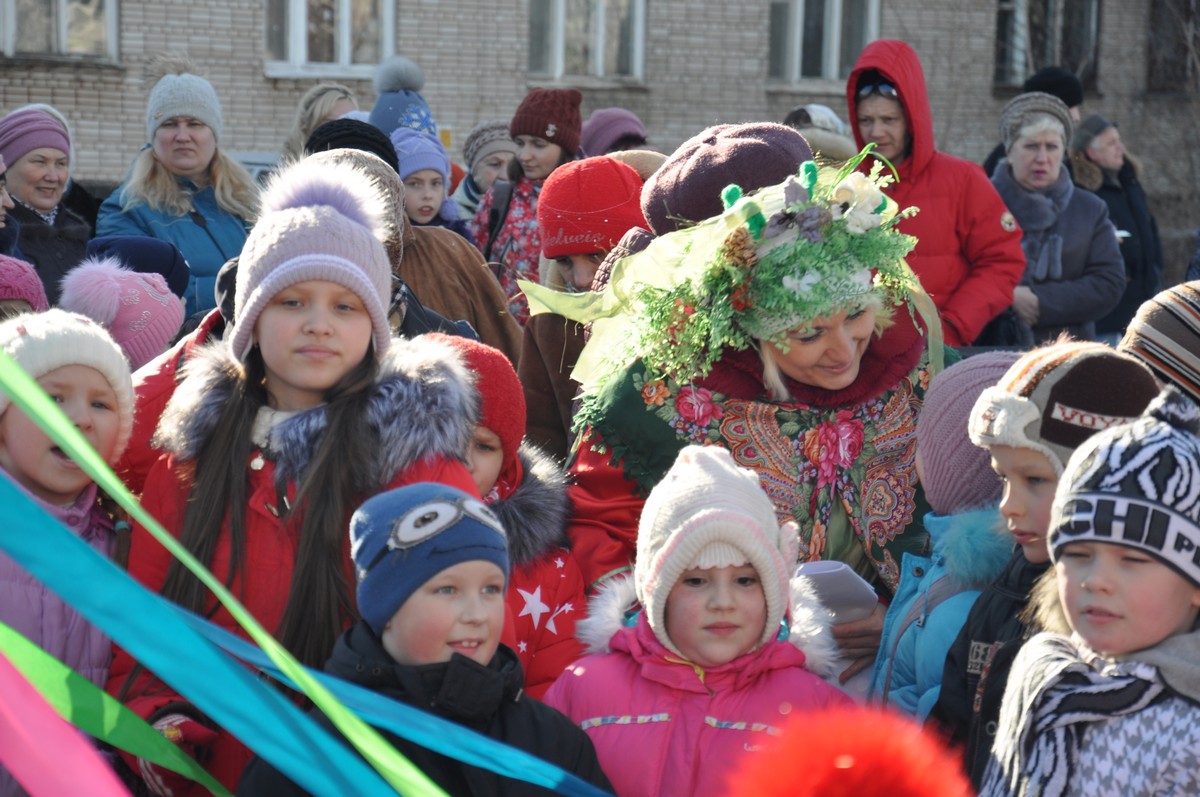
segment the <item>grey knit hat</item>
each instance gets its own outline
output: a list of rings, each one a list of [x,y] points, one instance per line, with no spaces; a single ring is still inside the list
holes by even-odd
[[[477,162],[496,152],[507,152],[516,154],[517,148],[509,132],[509,120],[501,119],[491,119],[479,123],[468,133],[462,148],[463,159],[468,171],[472,170]]]
[[[1081,122],[1079,127],[1074,133],[1070,140],[1070,145],[1072,149],[1084,151],[1090,146],[1096,137],[1111,127],[1116,127],[1115,123],[1098,114],[1092,114]]]
[[[391,267],[382,243],[386,235],[383,201],[369,174],[347,164],[331,165],[308,157],[279,172],[263,193],[262,210],[241,251],[235,291],[235,326],[229,340],[230,352],[243,364],[253,345],[253,331],[258,317],[277,292],[302,281],[321,280],[337,283],[354,292],[364,303],[373,324],[375,358],[383,357],[391,337],[386,308],[391,286]]]
[[[191,73],[165,74],[153,88],[148,99],[146,115],[146,129],[147,141],[153,141],[155,131],[167,120],[177,117],[189,117],[201,121],[213,131],[215,138],[219,140],[223,132],[223,118],[221,106],[213,86],[207,79]]]
[[[1021,131],[1033,118],[1036,114],[1045,114],[1060,122],[1063,128],[1063,138],[1064,148],[1072,140],[1073,126],[1069,109],[1063,101],[1053,95],[1042,92],[1028,92],[1015,97],[1004,107],[1000,119],[1000,131],[1006,152],[1010,152],[1019,137]]]

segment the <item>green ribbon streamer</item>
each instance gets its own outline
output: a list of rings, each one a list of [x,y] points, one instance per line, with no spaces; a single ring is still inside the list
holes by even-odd
[[[408,797],[446,797],[445,793],[390,745],[372,728],[343,706],[292,657],[253,617],[224,586],[146,511],[43,390],[6,352],[0,350],[0,387],[12,400],[13,404],[22,410],[110,496],[162,544],[205,585],[271,659],[330,720],[335,726],[392,787]]]
[[[177,745],[171,742],[117,700],[4,623],[0,622],[0,650],[63,718],[91,736],[200,783],[218,797],[232,797],[231,793]]]

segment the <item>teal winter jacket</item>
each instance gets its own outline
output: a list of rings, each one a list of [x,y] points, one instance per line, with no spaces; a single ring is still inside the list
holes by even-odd
[[[117,188],[101,205],[97,223],[97,236],[123,235],[152,237],[172,243],[180,250],[191,272],[187,293],[187,315],[209,310],[216,306],[214,291],[217,272],[226,261],[239,255],[247,235],[247,227],[243,219],[220,208],[211,185],[199,190],[188,180],[180,179],[179,184],[192,195],[193,212],[180,216],[158,211],[141,202],[122,205],[120,198],[124,185]]]

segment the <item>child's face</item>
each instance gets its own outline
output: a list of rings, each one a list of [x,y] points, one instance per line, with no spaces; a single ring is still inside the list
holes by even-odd
[[[437,170],[425,169],[413,173],[404,180],[405,191],[404,198],[405,211],[411,221],[416,224],[427,224],[436,217],[446,196],[445,180]]]
[[[371,319],[364,303],[354,292],[336,283],[318,280],[311,280],[294,284],[276,294],[258,317],[254,330],[254,340],[259,346],[265,364],[268,404],[278,410],[302,410],[317,406],[325,401],[326,392],[365,358],[373,335]]]
[[[92,480],[83,470],[60,449],[24,412],[11,405],[0,418],[0,463],[10,476],[34,495],[53,505],[66,506],[74,502]],[[76,364],[64,366],[45,374],[36,380],[106,462],[112,462],[120,423],[116,394],[103,375],[91,367]]]
[[[1095,651],[1111,656],[1119,656],[1152,647],[1171,636],[1189,632],[1195,623],[1200,602],[1200,589],[1164,563],[1136,549],[1109,543],[1083,541],[1065,544],[1056,565],[1059,594],[1070,625]]]
[[[727,663],[753,650],[762,639],[766,615],[766,602],[760,579],[755,569],[751,565],[685,570],[667,597],[666,616],[667,634],[678,649],[688,660],[703,668],[713,668]]]
[[[505,614],[504,594],[505,580],[503,571],[493,563],[483,560],[471,560],[445,569],[426,582],[404,602],[384,628],[382,635],[383,647],[400,664],[420,665],[449,661],[453,653],[459,653],[485,665],[492,659],[498,647]]]
[[[505,456],[499,436],[485,427],[477,425],[467,456],[466,464],[482,497],[486,497],[495,485],[504,463]]]
[[[1045,455],[1031,449],[1000,445],[988,446],[993,469],[1005,484],[1000,507],[1001,513],[1028,561],[1034,564],[1049,562],[1049,552],[1046,543],[1054,494],[1058,479],[1055,469]]]
[[[558,166],[563,154],[563,150],[561,146],[536,136],[526,135],[519,135],[513,138],[518,148],[516,156],[526,177],[535,180],[546,178]]]

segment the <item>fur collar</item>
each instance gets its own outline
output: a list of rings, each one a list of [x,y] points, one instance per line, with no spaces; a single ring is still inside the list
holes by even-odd
[[[1087,156],[1085,152],[1071,148],[1070,154],[1071,171],[1075,184],[1091,192],[1098,192],[1105,182],[1105,176],[1103,170]],[[1142,170],[1140,161],[1126,151],[1124,164],[1118,173],[1118,182],[1123,188],[1129,174],[1134,180],[1140,180]]]
[[[509,554],[513,567],[529,564],[551,549],[570,547],[565,531],[569,511],[565,471],[553,458],[533,445],[523,443],[518,453],[524,474],[520,485],[508,496],[490,505],[508,533]]]
[[[993,581],[999,574],[1011,556],[1014,541],[996,507],[985,509],[962,512],[947,516],[929,512],[923,520],[932,538],[935,556],[942,557],[947,574],[965,589],[980,589]]]
[[[382,362],[367,408],[373,439],[345,442],[372,458],[375,483],[359,486],[363,491],[377,490],[410,464],[439,457],[463,459],[479,415],[479,396],[455,348],[423,335],[413,339],[394,338]],[[222,407],[233,395],[240,368],[221,341],[199,348],[185,366],[182,381],[163,414],[152,444],[182,460],[194,460],[215,429]],[[276,426],[268,456],[276,461],[276,476],[281,482],[298,480],[316,452],[327,424],[326,409],[323,405],[297,414]]]
[[[790,623],[788,640],[805,654],[807,669],[823,679],[831,678],[839,662],[839,651],[832,635],[830,617],[806,581],[793,580],[791,587]],[[610,642],[613,636],[625,625],[630,612],[638,609],[634,579],[630,574],[605,581],[589,603],[587,617],[578,622],[576,635],[583,642],[588,653],[611,653]]]

